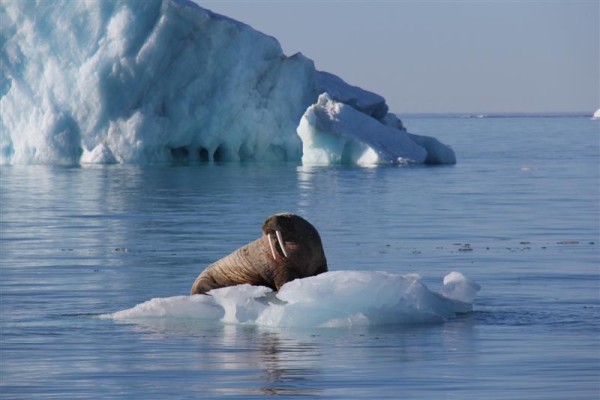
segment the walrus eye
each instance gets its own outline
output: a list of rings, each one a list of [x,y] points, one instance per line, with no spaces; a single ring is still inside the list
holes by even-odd
[[[284,245],[284,241],[283,241],[281,233],[279,230],[276,230],[276,234],[278,242],[283,253],[286,258],[288,258]]]
[[[267,236],[271,252],[274,259],[275,260],[276,260],[276,256],[275,252],[271,238],[269,234],[267,234]]]

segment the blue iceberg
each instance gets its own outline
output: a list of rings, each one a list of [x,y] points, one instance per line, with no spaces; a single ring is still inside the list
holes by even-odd
[[[4,2],[0,4],[0,41],[0,164],[148,163],[180,161],[296,161],[324,163],[393,163],[398,162],[455,163],[453,150],[432,138],[408,134],[399,119],[389,112],[384,97],[348,84],[333,74],[316,70],[313,61],[299,53],[291,56],[284,55],[277,40],[235,20],[213,13],[187,0],[116,0],[76,2],[65,0],[50,2]],[[337,122],[328,124],[322,110],[342,108],[341,114],[327,117]],[[363,130],[357,131],[354,121],[360,121]]]

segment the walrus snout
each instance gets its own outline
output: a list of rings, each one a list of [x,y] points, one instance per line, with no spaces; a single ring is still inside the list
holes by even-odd
[[[284,284],[294,279],[317,275],[327,271],[327,263],[319,234],[315,227],[302,217],[288,213],[273,215],[266,219],[262,226],[262,237],[240,248],[210,265],[198,276],[191,289],[191,294],[202,294],[216,288],[247,283],[253,285],[261,285],[277,290]]]

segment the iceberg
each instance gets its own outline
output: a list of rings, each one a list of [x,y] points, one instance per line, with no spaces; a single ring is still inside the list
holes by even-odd
[[[474,296],[480,290],[480,286],[457,271],[445,276],[441,290],[437,292],[429,290],[417,274],[402,274],[372,271],[332,271],[315,276],[296,280],[287,283],[276,293],[265,287],[246,284],[212,290],[209,295],[177,296],[166,298],[155,298],[125,310],[103,315],[102,318],[139,323],[150,320],[168,320],[173,324],[180,320],[187,324],[194,321],[204,324],[211,323],[242,324],[269,327],[335,328],[356,326],[399,325],[443,322],[472,311]]]
[[[381,96],[349,84],[334,74],[316,70],[314,62],[300,53],[286,56],[275,38],[257,31],[245,24],[207,10],[188,0],[150,0],[142,2],[131,0],[81,1],[58,0],[54,2],[0,2],[0,39],[3,45],[0,51],[0,164],[34,164],[133,163],[219,161],[277,161],[382,163],[395,162],[399,159],[420,163],[455,163],[453,150],[432,138],[409,134]],[[341,110],[333,119],[344,119],[328,124],[314,115],[324,116],[324,106]],[[348,143],[349,156],[339,149],[341,141]],[[359,120],[362,131],[352,125]],[[324,94],[328,95],[329,103],[320,98]],[[320,152],[330,156],[315,156]]]
[[[451,148],[442,144],[434,138],[410,134],[405,131],[397,118],[388,115],[383,122],[371,117],[346,104],[335,101],[326,92],[319,97],[318,102],[308,108],[301,120],[297,130],[303,144],[302,162],[308,164],[355,164],[364,165],[394,163],[429,163],[450,164],[455,163],[455,155]]]

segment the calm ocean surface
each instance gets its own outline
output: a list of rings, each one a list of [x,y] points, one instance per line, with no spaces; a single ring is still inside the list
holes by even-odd
[[[445,167],[305,167],[292,164],[214,164],[163,166],[89,166],[74,168],[37,166],[5,166],[1,167],[0,370],[1,399],[210,398],[247,398],[282,397],[442,399],[594,399],[600,398],[600,318],[599,157],[600,122],[581,117],[462,119],[464,118],[403,118],[410,132],[434,136],[454,147],[459,164]],[[269,215],[283,210],[301,214],[319,228],[331,270],[356,270],[419,273],[430,289],[437,290],[445,273],[459,271],[482,285],[472,313],[440,324],[343,328],[268,328],[220,323],[203,325],[180,318],[160,318],[131,324],[97,316],[126,309],[153,298],[186,295],[196,276],[206,265],[259,236],[261,222]]]

